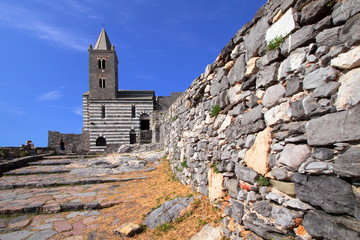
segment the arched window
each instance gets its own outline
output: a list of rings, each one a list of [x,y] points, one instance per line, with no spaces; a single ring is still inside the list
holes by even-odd
[[[131,130],[130,133],[130,144],[135,144],[136,142],[136,134],[135,130]]]
[[[98,59],[98,68],[101,69],[101,59]]]
[[[106,146],[106,139],[103,137],[98,137],[96,141],[96,146]]]
[[[105,118],[105,107],[103,104],[101,107],[101,118]]]
[[[150,119],[148,114],[143,113],[140,117],[140,130],[149,130],[150,128]]]
[[[100,78],[99,81],[99,87],[101,88],[105,88],[105,78]]]
[[[105,59],[102,59],[102,66],[101,64],[102,69],[105,69],[105,63],[106,63]]]
[[[135,118],[136,114],[136,110],[135,105],[132,105],[131,110],[131,118]]]

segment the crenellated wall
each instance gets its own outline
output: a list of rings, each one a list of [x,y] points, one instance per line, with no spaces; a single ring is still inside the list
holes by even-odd
[[[214,63],[208,65],[206,69],[171,107],[162,119],[161,132],[172,168],[179,180],[206,195],[223,210],[222,224],[225,235],[235,239],[247,233],[242,230],[252,230],[248,235],[257,235],[266,239],[283,239],[297,237],[301,239],[323,238],[330,239],[360,239],[360,233],[360,45],[360,0],[341,1],[329,7],[329,0],[277,0],[273,0],[261,7],[251,22],[244,25],[223,49]],[[279,45],[279,49],[267,50],[267,46],[281,35],[285,39],[282,43],[278,42],[272,45]],[[217,115],[215,110],[217,104],[221,110]]]

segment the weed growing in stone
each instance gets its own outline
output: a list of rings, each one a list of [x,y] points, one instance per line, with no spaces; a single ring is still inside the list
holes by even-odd
[[[260,176],[256,181],[260,187],[263,186],[268,186],[270,185],[270,181],[269,178],[268,178],[264,176]]]
[[[269,42],[266,48],[267,53],[268,52],[275,49],[279,49],[281,44],[285,41],[285,36],[284,38],[281,34],[280,36],[276,36],[274,39]]]
[[[172,117],[172,122],[176,121],[178,119],[176,117]]]
[[[161,232],[167,233],[169,230],[173,229],[175,230],[176,228],[170,223],[166,223],[161,225],[159,224],[156,228],[157,230]]]
[[[218,105],[216,105],[212,107],[211,114],[213,117],[216,117],[219,113],[221,109],[222,108]]]
[[[188,166],[186,162],[186,160],[184,160],[181,164],[182,167],[184,168],[188,168]]]

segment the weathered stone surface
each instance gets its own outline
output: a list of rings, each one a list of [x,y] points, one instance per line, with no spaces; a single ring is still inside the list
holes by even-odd
[[[287,201],[286,200],[283,204],[283,206],[288,207],[295,209],[298,209],[303,211],[315,209],[310,205],[305,203],[296,198],[295,199],[291,199]]]
[[[54,229],[58,232],[63,232],[72,230],[72,225],[69,223],[65,221],[57,221],[59,222],[55,222],[54,225]]]
[[[329,114],[315,119],[310,120],[306,126],[306,132],[308,144],[312,146],[331,145],[329,144],[351,141],[360,140],[360,129],[358,125],[360,121],[360,106],[355,106],[357,107],[352,108],[347,111],[338,112]]]
[[[216,227],[212,227],[211,224],[207,224],[202,228],[200,232],[199,232],[190,239],[191,240],[220,240],[222,239],[221,230],[220,226]]]
[[[228,81],[231,87],[234,83],[241,83],[244,79],[245,78],[246,66],[245,55],[243,54],[244,55],[240,55],[237,60],[236,60],[234,65],[230,71],[228,75]]]
[[[32,237],[27,238],[27,240],[36,240],[47,239],[56,234],[57,234],[57,232],[53,230],[46,230],[38,232],[31,236]]]
[[[351,49],[351,50],[345,53],[340,54],[335,58],[331,60],[331,66],[334,67],[342,69],[352,69],[360,66],[360,46],[358,46]]]
[[[287,182],[279,181],[271,179],[270,181],[273,188],[274,188],[288,195],[292,196],[296,195],[295,190],[295,184],[292,182]]]
[[[270,150],[270,146],[272,138],[271,137],[271,128],[267,128],[261,132],[260,131],[256,137],[254,144],[246,153],[245,159],[244,160],[248,166],[257,172],[264,175],[265,174],[270,171],[269,165],[268,162],[268,157]]]
[[[307,165],[306,164],[305,171],[306,173],[319,174],[330,174],[334,172],[333,164],[329,162],[312,162]]]
[[[4,234],[0,234],[0,236],[1,240],[20,240],[25,239],[34,233],[32,231],[28,231],[24,230],[26,231],[17,231],[9,233]]]
[[[342,110],[347,108],[353,106],[357,105],[360,101],[360,68],[357,68],[350,71],[344,75],[340,77],[339,82],[342,84],[339,88],[338,95],[335,104],[337,110]]]
[[[326,29],[319,33],[316,37],[316,43],[320,45],[331,46],[332,46],[336,45],[340,43],[339,38],[339,34],[342,28],[342,26],[338,27],[335,27],[330,29]]]
[[[327,6],[328,2],[327,0],[319,0],[315,1],[312,1],[304,7],[302,8],[301,13],[301,20],[300,22],[302,26],[317,22],[319,20],[324,16],[326,16],[331,10],[332,9]]]
[[[322,85],[327,82],[332,81],[336,79],[338,75],[338,71],[330,67],[326,67],[328,68],[320,68],[312,72],[304,77],[303,82],[303,88],[307,90],[316,88]]]
[[[264,118],[265,116],[265,121],[268,126],[272,126],[282,121],[288,121],[289,119],[288,114],[287,116],[287,111],[290,106],[289,103],[285,102],[272,108],[265,113]]]
[[[286,180],[288,179],[288,175],[286,170],[276,167],[271,170],[270,174],[276,178],[274,179],[281,180]]]
[[[312,236],[316,238],[333,239],[360,239],[360,221],[344,216],[333,216],[326,213],[322,211],[314,210],[306,214],[303,221],[303,224],[307,232]]]
[[[360,12],[360,2],[356,0],[348,0],[346,1],[340,2],[335,5],[333,11],[331,15],[334,25],[337,25],[344,22],[351,17],[356,14]]]
[[[238,179],[254,184],[256,179],[257,179],[258,175],[258,173],[257,173],[251,169],[239,164],[235,164],[235,172]]]
[[[270,217],[271,215],[272,210],[272,206],[267,202],[269,201],[259,201],[255,202],[253,206],[255,210],[263,216],[266,217]]]
[[[270,26],[270,27],[266,32],[266,34],[265,39],[268,45],[270,41],[279,36],[283,36],[284,37],[292,32],[298,27],[295,21],[294,16],[294,9],[290,8],[277,22]]]
[[[303,27],[288,37],[281,46],[281,53],[286,56],[291,52],[296,49],[300,47],[309,45],[310,43],[315,42],[315,38],[314,25],[308,25]]]
[[[268,20],[266,17],[264,17],[258,21],[253,28],[249,30],[249,32],[244,38],[245,46],[247,50],[246,56],[247,60],[255,56],[261,47],[265,47],[266,45],[265,40],[265,36],[266,32],[269,27]],[[253,40],[256,39],[256,41]]]
[[[311,153],[311,149],[306,145],[301,145],[287,144],[284,149],[280,156],[279,161],[279,163],[283,164],[289,167],[294,170],[297,170],[301,164],[307,160],[310,157]]]
[[[360,12],[349,19],[348,19],[343,27],[339,37],[341,42],[345,43],[345,42],[351,46],[352,46],[356,45],[360,43],[360,26],[358,23],[360,20]]]
[[[217,96],[219,94],[221,87],[221,83],[217,81],[212,81],[211,87],[210,88],[210,92],[211,96]]]
[[[337,82],[328,82],[330,83],[326,83],[316,88],[313,93],[313,97],[317,98],[320,97],[329,97],[337,92],[338,89],[341,84]]]
[[[141,226],[138,224],[130,223],[127,223],[123,224],[119,227],[114,230],[114,233],[119,234],[126,237],[132,237],[136,234],[142,231],[143,230]]]
[[[258,88],[262,86],[267,87],[267,86],[277,82],[278,69],[280,65],[280,63],[276,62],[266,67],[265,67],[259,71],[258,76],[256,80],[256,88]]]
[[[290,106],[289,113],[288,111],[288,116],[297,119],[302,119],[305,115],[305,110],[303,104],[303,100],[297,100],[299,101],[292,102]]]
[[[312,153],[312,157],[320,160],[328,160],[333,158],[334,156],[334,151],[332,149],[326,148],[315,148],[314,152]]]
[[[253,123],[257,121],[258,120],[263,118],[262,109],[262,108],[260,105],[244,113],[241,120],[241,125],[245,125]]]
[[[161,207],[153,211],[145,218],[144,223],[146,225],[151,229],[152,229],[156,228],[158,224],[164,224],[175,220],[179,215],[182,209],[185,209],[189,204],[192,200],[193,198],[188,199],[184,197],[180,197],[173,200],[169,201],[168,201],[161,205]]]
[[[232,199],[230,200],[231,206],[231,211],[232,215],[231,216],[237,223],[241,224],[242,222],[242,218],[244,214],[244,205]]]
[[[220,199],[224,196],[223,180],[223,176],[224,175],[215,173],[215,171],[211,168],[210,167],[208,173],[209,191],[209,198],[210,202],[214,202]]]
[[[300,67],[301,64],[305,62],[306,58],[306,53],[305,48],[298,48],[289,55],[281,64],[278,71],[278,79],[281,79],[286,77],[288,73],[295,71],[296,69]]]
[[[344,153],[339,156],[335,161],[334,166],[334,170],[335,174],[345,177],[359,178],[360,176],[360,148],[356,147],[352,147],[349,149]]]
[[[290,77],[287,81],[286,87],[285,96],[288,97],[301,91],[301,86],[300,79],[297,77]]]
[[[258,72],[258,67],[257,69],[256,63],[259,58],[260,57],[255,57],[251,58],[247,63],[247,66],[245,76],[248,77],[249,77],[254,74]]]
[[[325,210],[325,211],[329,213],[354,215],[356,202],[352,188],[350,184],[343,180],[333,176],[319,176],[305,175],[298,173],[294,173],[292,179],[295,183],[296,196],[302,201],[309,203],[314,206],[318,206]]]
[[[277,207],[273,207],[272,210],[271,214],[274,219],[275,217],[276,224],[277,224],[286,228],[290,228],[295,226],[295,223],[296,215],[292,213],[289,209],[283,207],[279,208]]]
[[[240,189],[239,182],[237,179],[231,179],[227,181],[224,182],[226,182],[225,187],[227,188],[228,192],[228,193],[231,197],[236,198]]]
[[[272,86],[267,89],[262,100],[262,103],[265,107],[270,108],[278,103],[280,99],[284,96],[285,92],[285,88],[280,84],[277,84],[277,85]]]

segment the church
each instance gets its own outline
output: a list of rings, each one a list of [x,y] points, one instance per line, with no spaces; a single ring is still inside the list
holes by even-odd
[[[109,37],[103,27],[94,47],[90,43],[89,50],[89,91],[83,94],[83,130],[82,134],[64,134],[54,131],[49,131],[48,147],[57,148],[57,142],[63,139],[67,144],[66,152],[104,152],[108,146],[119,146],[123,144],[134,144],[155,143],[160,141],[160,124],[159,117],[182,93],[178,92],[171,93],[171,96],[161,97],[155,97],[155,90],[118,90],[118,60],[115,48],[110,42]]]

